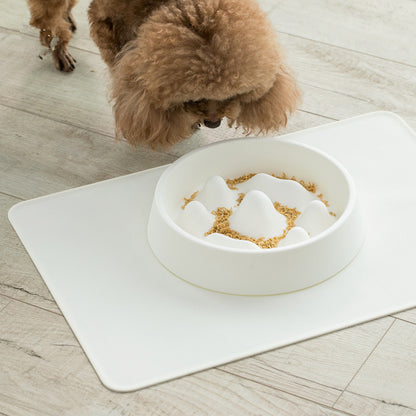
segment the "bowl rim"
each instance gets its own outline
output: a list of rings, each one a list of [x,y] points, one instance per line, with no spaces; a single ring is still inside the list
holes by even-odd
[[[345,223],[352,213],[357,201],[357,193],[354,181],[350,174],[339,161],[326,153],[320,150],[308,145],[294,141],[286,141],[277,137],[266,137],[262,138],[252,137],[246,137],[244,138],[234,138],[209,144],[191,151],[180,157],[171,164],[163,173],[159,179],[155,189],[152,210],[156,208],[159,212],[159,214],[168,226],[185,238],[204,248],[216,251],[256,255],[270,255],[299,250],[326,238],[328,235],[332,234]],[[167,212],[164,205],[160,202],[162,197],[160,190],[164,185],[170,172],[184,161],[203,151],[208,148],[224,145],[233,142],[235,143],[249,140],[258,141],[273,141],[295,147],[301,147],[318,154],[328,160],[341,172],[347,183],[348,195],[348,200],[345,209],[337,221],[321,233],[307,240],[287,246],[267,249],[254,250],[242,248],[227,247],[213,244],[202,239],[194,236],[183,229],[175,222]]]

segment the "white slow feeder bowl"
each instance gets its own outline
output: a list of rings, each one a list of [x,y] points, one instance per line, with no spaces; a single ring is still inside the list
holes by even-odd
[[[364,235],[355,186],[349,173],[333,158],[310,147],[273,138],[244,138],[217,143],[197,149],[179,158],[162,174],[156,187],[148,225],[148,240],[155,256],[171,272],[182,279],[202,288],[228,294],[245,295],[270,295],[292,292],[315,285],[333,276],[351,262],[362,246]],[[175,222],[179,207],[183,205],[185,197],[202,188],[208,178],[217,175],[227,178],[234,178],[250,173],[283,174],[317,184],[319,190],[330,203],[331,210],[335,212],[337,221],[322,233],[303,242],[285,247],[269,249],[255,250],[221,247],[193,236],[178,226]]]

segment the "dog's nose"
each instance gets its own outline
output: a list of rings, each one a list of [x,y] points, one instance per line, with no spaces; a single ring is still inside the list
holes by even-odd
[[[204,125],[207,127],[211,128],[215,128],[219,127],[221,123],[221,119],[219,119],[214,121],[210,120],[204,120]]]

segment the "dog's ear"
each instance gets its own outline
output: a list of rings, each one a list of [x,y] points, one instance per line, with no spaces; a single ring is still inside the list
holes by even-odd
[[[138,71],[137,61],[128,56],[134,51],[127,51],[113,69],[113,82],[112,97],[114,102],[113,106],[116,128],[116,134],[118,138],[123,137],[133,144],[143,144],[155,148],[168,146],[188,137],[193,133],[192,126],[195,122],[191,114],[185,111],[182,104],[166,108],[161,105],[144,86],[144,82]]]
[[[249,95],[241,100],[241,111],[236,121],[237,127],[243,127],[246,132],[255,134],[262,133],[266,133],[270,131],[276,131],[281,127],[286,126],[289,114],[295,111],[300,101],[300,92],[296,82],[292,75],[286,69],[281,68],[276,77],[271,87],[268,91],[258,98],[253,98]]]
[[[137,90],[137,86],[134,88],[129,88],[121,90],[114,96],[114,112],[117,138],[124,137],[133,145],[141,144],[149,146],[153,148],[161,148],[172,145],[183,139],[189,137],[193,132],[192,127],[193,121],[189,114],[180,106],[167,109],[157,108],[153,102],[147,97],[145,92]]]

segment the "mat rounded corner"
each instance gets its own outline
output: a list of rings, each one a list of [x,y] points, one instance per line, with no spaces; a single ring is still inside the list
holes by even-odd
[[[401,116],[394,112],[386,110],[380,110],[369,113],[361,115],[363,116],[370,115],[384,117],[395,121],[398,122],[404,126],[414,134],[414,131],[410,126]]]
[[[21,201],[21,202],[14,204],[8,211],[8,218],[9,222],[13,225],[14,224],[20,210],[25,207],[28,203],[30,201]]]
[[[136,391],[146,387],[150,386],[150,384],[143,383],[143,384],[128,385],[120,382],[117,382],[108,377],[101,372],[100,372],[95,368],[98,378],[104,387],[109,390],[116,393],[127,393]]]
[[[195,372],[192,368],[187,371],[182,371],[175,374],[163,375],[159,374],[148,377],[149,375],[140,377],[136,380],[132,381],[131,377],[126,377],[119,373],[118,374],[96,363],[92,364],[92,365],[99,380],[104,387],[109,390],[116,393],[128,393],[137,391],[154,386],[179,378],[192,374]],[[208,365],[196,371],[202,371],[212,367]]]
[[[113,392],[118,393],[125,393],[130,392],[136,390],[133,388],[127,388],[111,381],[105,378],[101,375],[98,375],[98,377],[103,386],[107,389]]]

